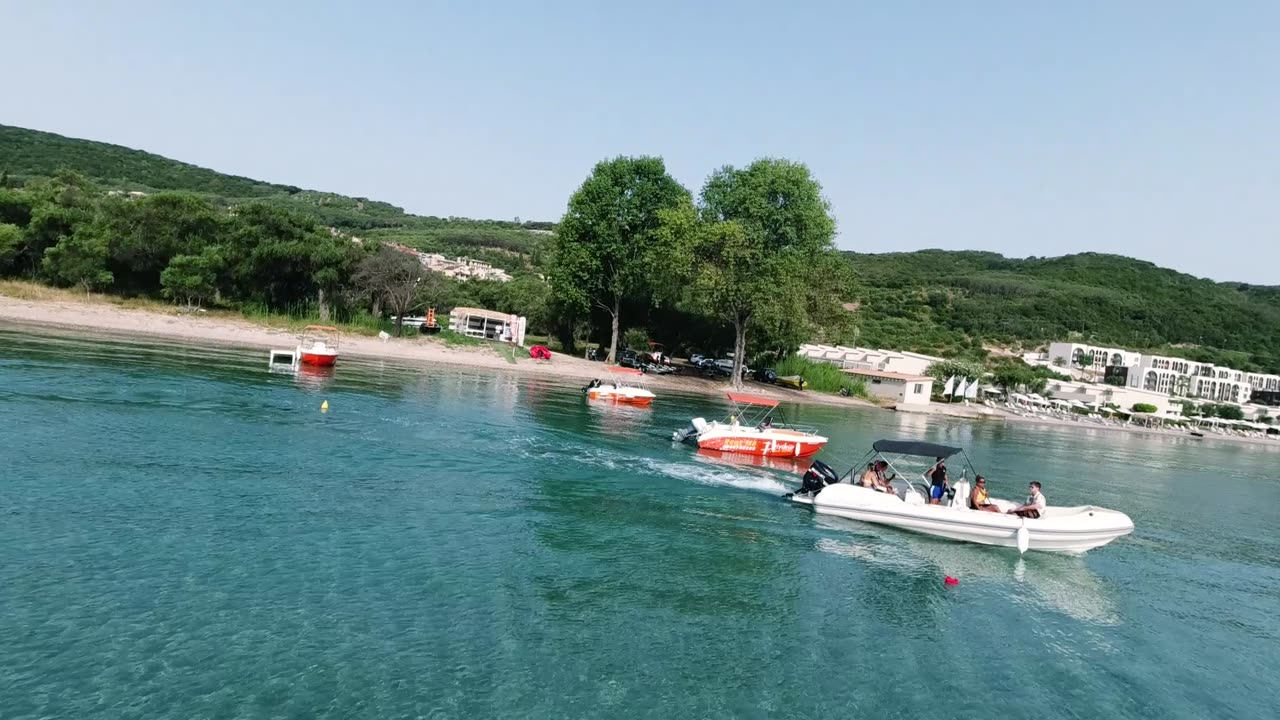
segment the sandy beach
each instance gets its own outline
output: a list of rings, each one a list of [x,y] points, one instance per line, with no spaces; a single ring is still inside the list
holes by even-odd
[[[293,348],[297,340],[294,330],[264,326],[226,313],[181,313],[175,308],[168,311],[122,307],[104,298],[79,299],[66,293],[53,298],[18,298],[0,294],[0,324],[38,329],[69,329],[129,338],[167,339],[198,344],[214,344],[263,349],[278,348]],[[383,340],[369,336],[342,334],[340,351],[346,356],[388,359],[415,364],[479,368],[559,379],[567,384],[587,381],[607,374],[601,363],[556,353],[550,362],[535,361],[522,354],[515,363],[498,353],[494,346],[450,345],[438,339],[416,336]],[[1185,430],[1069,421],[1048,417],[1027,417],[979,406],[964,407],[934,404],[922,413],[936,417],[977,422],[1007,422],[1035,424],[1055,431],[1124,433],[1163,438],[1193,439]],[[797,391],[751,382],[746,391],[789,402],[879,409],[875,404],[860,399]],[[684,375],[646,376],[645,383],[652,389],[721,397],[730,388],[725,381]],[[1202,441],[1280,448],[1280,440],[1208,434]]]
[[[263,349],[266,364],[266,350],[292,348],[298,343],[295,330],[267,327],[221,313],[189,314],[122,307],[106,301],[61,299],[24,299],[0,295],[0,323],[40,329],[62,328],[123,337],[167,339],[200,344],[215,344]],[[419,336],[393,337],[386,341],[373,337],[344,333],[339,341],[342,356],[389,359],[417,364],[480,368],[560,379],[574,384],[608,376],[604,364],[558,353],[549,362],[535,361],[518,349],[516,363],[498,353],[495,345],[450,345],[438,339]],[[646,376],[644,384],[656,391],[667,390],[721,397],[730,388],[725,381],[684,375],[650,376]],[[752,382],[745,391],[790,402],[870,408],[879,407],[864,400],[791,390]]]

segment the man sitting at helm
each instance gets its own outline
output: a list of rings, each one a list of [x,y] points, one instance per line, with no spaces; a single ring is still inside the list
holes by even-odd
[[[896,477],[896,473],[889,475],[885,475],[889,469],[889,464],[883,460],[879,460],[874,463],[876,489],[889,494],[897,494],[891,484]]]

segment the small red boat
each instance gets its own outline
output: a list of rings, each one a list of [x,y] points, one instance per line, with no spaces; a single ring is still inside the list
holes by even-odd
[[[595,380],[583,389],[589,399],[646,407],[650,405],[656,396],[641,384],[642,373],[636,369],[617,367],[608,367],[609,372],[616,378],[606,383]]]
[[[319,367],[330,367],[335,365],[338,357],[338,329],[331,326],[309,325],[304,328],[304,332],[300,337],[296,352],[299,363]]]

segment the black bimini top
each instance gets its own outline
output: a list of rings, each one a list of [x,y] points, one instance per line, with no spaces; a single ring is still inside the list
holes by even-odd
[[[879,453],[888,453],[917,456],[938,457],[946,458],[961,452],[963,448],[951,447],[925,442],[901,440],[880,439],[873,444],[873,449]]]

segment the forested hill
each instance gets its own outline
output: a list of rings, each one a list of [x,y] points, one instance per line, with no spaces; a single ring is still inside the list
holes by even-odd
[[[1010,259],[994,253],[926,250],[906,253],[873,254],[845,253],[852,272],[842,300],[856,301],[856,311],[821,331],[824,339],[955,356],[980,357],[990,343],[1031,348],[1053,340],[1072,339],[1172,354],[1242,368],[1280,372],[1280,288],[1209,281],[1122,256],[1087,253],[1055,258]],[[237,177],[125,147],[0,125],[0,171],[12,186],[69,169],[92,180],[99,190],[182,191],[223,209],[251,203],[287,210],[319,225],[364,238],[394,241],[429,251],[469,255],[515,272],[544,270],[543,249],[552,223],[416,216],[387,203]],[[648,319],[642,302],[633,316],[653,334],[666,336],[662,320]]]
[[[983,340],[1028,346],[1068,338],[1138,349],[1164,349],[1176,355],[1252,369],[1280,372],[1280,288],[1213,282],[1123,256],[1089,253],[1052,258],[1015,259],[988,252],[926,250],[907,253],[872,254],[846,253],[856,274],[860,341],[866,344],[970,355]]]
[[[107,189],[150,192],[159,191],[181,191],[199,195],[216,205],[229,206],[248,201],[264,203],[294,211],[324,226],[337,228],[357,235],[400,242],[428,251],[471,255],[515,271],[537,263],[544,232],[554,227],[550,222],[516,222],[412,215],[389,203],[271,183],[226,174],[126,147],[0,124],[0,171],[17,184],[34,177],[48,177],[63,169],[75,171]]]
[[[153,190],[178,190],[244,198],[297,193],[300,188],[262,182],[248,178],[225,174],[143,151],[106,143],[70,138],[51,133],[0,125],[0,169],[19,179],[34,176],[51,176],[61,169],[70,168],[101,183],[124,189]]]

